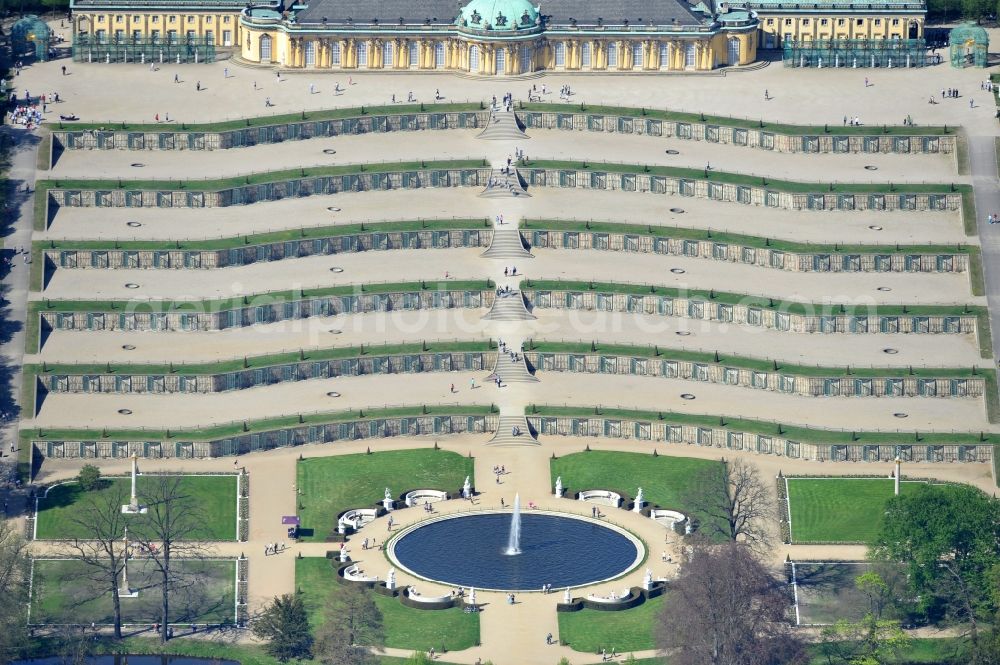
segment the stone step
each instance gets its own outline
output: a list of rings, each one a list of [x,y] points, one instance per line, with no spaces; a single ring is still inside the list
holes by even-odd
[[[533,320],[537,318],[527,311],[522,296],[518,290],[512,293],[513,294],[495,298],[493,305],[488,313],[482,317],[485,320],[498,321],[518,321]]]
[[[500,415],[498,421],[498,428],[493,437],[488,441],[488,445],[540,445],[531,432],[524,415]],[[519,428],[520,434],[515,437],[512,433],[514,427]]]
[[[531,138],[524,133],[513,111],[496,111],[494,114],[495,120],[489,123],[485,129],[479,134],[477,138],[488,140],[506,140],[513,141]]]
[[[487,187],[479,196],[485,198],[531,197],[524,188],[515,167],[509,173],[505,173],[500,169],[493,169]]]
[[[485,258],[502,259],[522,259],[533,258],[532,254],[526,249],[520,233],[516,228],[510,228],[496,227],[490,245],[481,256]]]
[[[511,360],[509,354],[498,350],[497,362],[495,364],[491,378],[500,377],[502,384],[515,383],[528,383],[537,382],[540,380],[530,373],[524,360],[523,353],[517,362]]]

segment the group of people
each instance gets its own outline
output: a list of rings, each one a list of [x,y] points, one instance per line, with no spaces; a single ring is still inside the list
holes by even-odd
[[[32,130],[41,124],[43,119],[44,105],[29,104],[15,107],[9,112],[8,124],[23,125],[27,130]]]
[[[279,543],[269,543],[265,545],[265,556],[278,554],[286,549],[287,549],[287,545],[283,542]]]
[[[508,284],[503,287],[497,287],[496,292],[496,297],[506,297],[514,294],[514,292]]]

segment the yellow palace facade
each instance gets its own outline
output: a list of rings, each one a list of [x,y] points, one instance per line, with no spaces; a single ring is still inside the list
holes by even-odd
[[[746,11],[727,12],[714,17],[701,6],[692,6],[681,0],[626,0],[601,7],[600,3],[585,5],[563,0],[554,0],[542,8],[524,0],[473,0],[453,16],[449,14],[450,1],[427,0],[421,3],[384,0],[378,4],[381,16],[350,15],[366,11],[364,7],[347,5],[341,0],[318,0],[301,11],[280,13],[270,8],[249,8],[240,15],[240,55],[246,61],[283,67],[356,70],[434,70],[463,72],[475,75],[518,75],[541,71],[601,71],[632,72],[702,70],[749,64],[756,59],[757,21]],[[607,17],[594,13],[606,9]]]

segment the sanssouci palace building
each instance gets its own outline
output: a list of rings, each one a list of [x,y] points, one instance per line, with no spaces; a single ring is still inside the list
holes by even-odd
[[[542,71],[643,73],[707,71],[722,67],[741,67],[756,62],[759,49],[784,48],[788,66],[828,66],[893,66],[922,66],[925,2],[904,0],[791,2],[787,0],[605,0],[541,0],[537,6],[528,0],[377,0],[359,3],[346,0],[266,0],[252,4],[233,0],[72,0],[73,57],[80,62],[208,62],[227,49],[237,61],[276,68],[356,71],[379,70],[463,73],[476,76],[520,76]]]

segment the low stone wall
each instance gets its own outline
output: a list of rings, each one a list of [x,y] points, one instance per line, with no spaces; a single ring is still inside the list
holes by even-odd
[[[866,333],[975,334],[977,330],[977,318],[973,314],[952,316],[856,314],[818,315],[785,312],[775,309],[739,304],[727,304],[695,297],[606,293],[591,291],[540,290],[522,284],[522,293],[532,308],[544,308],[588,310],[656,315],[731,323],[798,333],[836,333],[859,334]]]
[[[44,249],[44,258],[53,266],[64,269],[207,269],[237,266],[311,256],[384,250],[436,248],[468,248],[489,247],[494,231],[486,229],[462,229],[458,230],[440,230],[374,232],[301,239],[261,244],[251,244],[236,248],[215,250],[195,250],[173,249],[151,250],[103,249]]]
[[[532,248],[583,249],[645,253],[690,257],[745,264],[794,272],[946,272],[963,273],[968,271],[969,257],[963,253],[917,254],[885,253],[797,253],[768,248],[760,248],[720,242],[623,233],[565,231],[525,229],[521,233],[529,238]]]
[[[177,440],[160,440],[154,433],[146,440],[112,440],[104,437],[84,440],[53,440],[39,435],[38,430],[31,430],[27,440],[34,448],[35,454],[44,458],[125,459],[133,454],[146,458],[207,458],[236,455],[298,445],[402,436],[434,435],[438,436],[461,433],[484,433],[496,431],[499,416],[494,415],[429,415],[406,417],[368,418],[313,425],[301,424],[255,433],[247,433],[215,439],[195,441],[185,437],[183,432],[174,435]]]
[[[667,137],[734,145],[785,153],[952,153],[955,148],[955,134],[922,136],[890,135],[886,134],[867,136],[819,134],[815,135],[791,135],[779,133],[767,128],[743,128],[704,122],[691,122],[656,119],[641,116],[627,116],[581,112],[523,111],[518,113],[527,128],[550,129],[647,135],[653,137]]]
[[[912,376],[894,377],[831,377],[792,375],[776,371],[757,370],[728,366],[724,363],[699,362],[669,358],[669,351],[661,358],[605,354],[550,353],[529,350],[524,352],[525,359],[536,369],[546,371],[643,376],[674,378],[814,397],[958,397],[981,398],[985,390],[985,381],[981,378],[925,378]]]
[[[217,150],[323,137],[431,129],[465,129],[484,128],[489,122],[490,110],[445,112],[436,111],[395,114],[359,115],[347,118],[324,120],[311,120],[242,128],[215,132],[189,131],[139,131],[117,130],[111,127],[99,130],[52,129],[53,145],[62,150]]]
[[[187,190],[182,188],[161,190],[129,189],[126,181],[120,189],[66,189],[54,187],[47,190],[50,217],[54,207],[118,207],[201,208],[223,207],[309,196],[374,190],[381,191],[435,187],[485,187],[492,170],[485,167],[462,169],[428,169],[382,172],[363,172],[341,175],[306,176],[280,181],[245,185],[215,190]],[[369,168],[378,168],[374,163]]]
[[[682,444],[733,450],[739,450],[817,461],[854,461],[885,462],[895,459],[897,453],[904,461],[929,462],[991,462],[993,453],[993,445],[929,445],[913,444],[913,434],[900,433],[898,443],[871,445],[820,444],[795,441],[781,435],[769,435],[735,430],[731,427],[671,424],[667,421],[645,421],[619,418],[543,416],[528,414],[526,417],[530,426],[541,435],[585,436],[630,439],[671,444]]]
[[[312,379],[379,374],[397,374],[427,372],[482,371],[492,369],[496,361],[496,352],[430,352],[394,355],[378,355],[313,361],[307,359],[303,361],[215,374],[190,375],[166,373],[160,374],[130,374],[117,371],[113,374],[69,374],[54,372],[37,376],[40,388],[49,393],[103,393],[128,394],[217,393]]]
[[[936,210],[961,211],[961,193],[943,191],[939,193],[849,193],[823,192],[823,184],[816,183],[817,191],[812,193],[787,192],[769,188],[765,178],[760,185],[738,185],[705,179],[631,172],[622,173],[602,171],[599,164],[590,169],[552,168],[544,166],[519,166],[518,172],[530,186],[658,193],[784,209],[807,210],[900,210],[913,211]]]
[[[122,311],[56,311],[44,309],[39,311],[42,330],[173,331],[199,331],[222,330],[289,320],[381,311],[463,308],[490,308],[495,297],[495,288],[486,290],[426,291],[400,292],[375,294],[359,292],[351,295],[296,298],[283,301],[277,297],[259,296],[263,304],[250,304],[237,308],[197,311],[198,302],[178,312],[166,303],[162,311],[150,311],[160,305],[155,301],[135,301]]]

